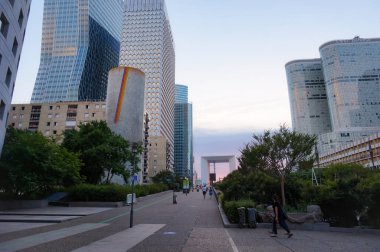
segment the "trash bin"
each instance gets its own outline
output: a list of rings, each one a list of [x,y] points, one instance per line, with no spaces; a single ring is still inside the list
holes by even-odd
[[[241,208],[237,208],[239,217],[239,228],[243,228],[245,225],[245,218],[246,220],[245,211],[245,207],[239,207]]]
[[[248,226],[251,228],[256,228],[257,224],[256,219],[256,212],[257,212],[255,208],[247,208],[248,216]]]

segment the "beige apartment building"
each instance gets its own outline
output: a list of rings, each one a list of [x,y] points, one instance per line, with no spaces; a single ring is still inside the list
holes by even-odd
[[[82,123],[87,123],[93,121],[106,120],[106,105],[105,101],[100,101],[98,102],[66,102],[46,103],[40,104],[36,103],[32,104],[12,104],[9,112],[8,125],[18,129],[25,129],[33,131],[38,131],[47,137],[51,136],[56,137],[61,135],[64,130],[77,128]]]

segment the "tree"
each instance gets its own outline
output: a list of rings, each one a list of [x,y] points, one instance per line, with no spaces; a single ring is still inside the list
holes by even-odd
[[[81,182],[81,178],[79,172],[81,164],[79,157],[58,145],[51,140],[46,138],[40,133],[19,130],[9,127],[7,131],[5,139],[3,151],[0,161],[0,191],[2,190],[13,198],[37,198],[52,192],[60,187],[67,187]]]
[[[176,180],[174,173],[168,170],[164,170],[162,171],[161,171],[152,178],[152,181],[155,183],[160,183],[168,185],[169,188],[174,188],[174,187]]]
[[[79,127],[79,131],[73,130],[68,130],[64,132],[64,139],[62,145],[69,150],[78,153],[83,163],[81,171],[81,175],[85,177],[86,181],[91,184],[99,184],[104,177],[105,183],[110,183],[114,175],[121,175],[126,181],[131,176],[130,172],[125,167],[125,165],[128,161],[131,165],[135,163],[135,156],[130,149],[129,143],[119,135],[113,133],[107,125],[105,121],[94,121],[87,124],[81,124]]]
[[[258,170],[264,171],[280,178],[281,184],[281,195],[283,204],[286,205],[285,194],[285,186],[286,176],[295,169],[302,163],[306,162],[313,159],[312,154],[316,141],[316,137],[292,131],[284,125],[281,125],[279,130],[271,132],[270,130],[266,130],[263,135],[258,135],[254,134],[252,142],[246,146],[241,152],[242,154],[239,160],[241,162],[240,169],[245,170],[257,171]]]

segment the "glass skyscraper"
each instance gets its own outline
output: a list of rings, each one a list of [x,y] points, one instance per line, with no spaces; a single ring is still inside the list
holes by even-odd
[[[118,66],[118,62],[120,46],[120,35],[122,22],[123,0],[45,0],[44,7],[43,28],[40,65],[31,100],[32,103],[67,101],[106,100],[108,71],[112,68]]]
[[[27,23],[30,11],[31,0],[16,1],[2,0],[0,3],[0,155],[2,150],[6,129],[7,117],[11,104],[20,58],[24,40]]]
[[[175,81],[175,58],[174,45],[167,11],[164,0],[125,0],[124,20],[121,38],[120,65],[136,68],[142,70],[145,74],[146,78],[145,91],[145,108],[150,117],[149,124],[149,145],[151,148],[149,152],[149,166],[158,171],[166,169],[172,170],[174,161],[174,103]],[[161,151],[154,148],[160,144],[151,142],[151,139],[156,139],[161,142],[166,142],[166,150],[164,156],[158,156]],[[165,164],[163,168],[161,164]]]
[[[292,115],[292,121],[294,130],[305,133],[318,135],[318,150],[322,155],[334,151],[337,147],[368,137],[372,134],[380,132],[380,38],[364,39],[356,37],[354,39],[329,41],[319,47],[321,59],[289,62],[286,66]],[[327,115],[326,102],[328,106],[329,121]],[[331,130],[327,131],[329,124],[330,119]],[[322,76],[324,87],[322,87]]]
[[[303,60],[296,60],[289,62],[285,65],[287,77],[289,96],[292,119],[292,125],[294,130],[301,133],[313,135],[317,135],[331,131],[331,126],[330,117],[322,68],[322,63],[321,59],[307,59]]]
[[[177,176],[188,177],[191,182],[193,181],[193,139],[192,116],[192,104],[188,102],[188,87],[184,85],[180,85],[176,84],[175,87],[175,105],[174,128],[174,160],[175,168],[174,170]]]

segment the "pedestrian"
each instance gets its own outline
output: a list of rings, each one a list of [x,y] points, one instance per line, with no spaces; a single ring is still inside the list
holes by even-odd
[[[272,228],[272,232],[271,237],[277,237],[277,224],[278,224],[284,229],[288,232],[287,233],[288,238],[292,237],[293,235],[290,231],[288,226],[286,222],[287,217],[281,206],[280,200],[277,194],[274,194],[272,198],[274,216]]]
[[[205,199],[207,191],[207,188],[205,184],[202,188],[202,191],[204,199]]]
[[[211,186],[210,186],[209,191],[209,195],[211,200],[213,194],[213,190]]]

